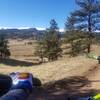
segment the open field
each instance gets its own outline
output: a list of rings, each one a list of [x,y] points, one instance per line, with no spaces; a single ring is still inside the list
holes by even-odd
[[[67,56],[65,56],[61,58],[57,61],[42,64],[38,64],[35,59],[32,55],[34,53],[34,49],[36,45],[36,41],[28,40],[20,40],[22,41],[15,40],[11,40],[9,41],[9,45],[11,52],[11,59],[9,61],[5,62],[4,63],[0,65],[0,72],[5,74],[8,73],[18,71],[25,71],[30,72],[37,77],[42,81],[42,83],[50,82],[55,80],[59,80],[70,76],[77,76],[84,75],[84,73],[88,71],[91,67],[91,66],[95,66],[97,63],[97,61],[92,59],[90,59],[85,56],[80,56],[73,58],[71,58]],[[97,55],[100,55],[100,46],[96,46],[96,45],[92,47],[92,52]],[[32,42],[32,44],[30,45],[27,43]]]
[[[16,71],[25,72],[30,72],[36,77],[40,79],[43,85],[43,88],[39,89],[34,89],[32,94],[30,96],[28,100],[33,100],[33,98],[36,100],[66,100],[67,97],[70,96],[74,98],[76,98],[80,96],[93,95],[99,92],[100,92],[100,72],[100,65],[98,65],[96,60],[91,59],[87,58],[84,56],[78,56],[80,57],[72,58],[68,58],[66,57],[61,59],[61,60],[49,63],[45,63],[41,65],[33,65],[29,67],[25,66],[21,67],[22,66],[16,66],[4,65],[0,65],[0,72],[3,73],[8,74],[11,72],[18,72]],[[71,99],[74,100],[76,99]]]
[[[3,73],[7,74],[11,72],[20,71],[25,71],[33,73],[33,75],[39,78],[42,82],[43,83],[50,82],[55,80],[59,80],[70,76],[77,76],[84,75],[84,73],[88,71],[91,67],[91,66],[95,66],[97,63],[97,61],[92,59],[90,59],[85,56],[80,56],[73,58],[71,58],[67,56],[65,56],[61,58],[57,61],[42,64],[38,64],[35,59],[33,55],[35,47],[36,47],[36,41],[28,40],[9,40],[9,45],[11,52],[11,58],[10,60],[5,62],[1,64],[0,65],[0,72]],[[100,55],[100,46],[96,45],[95,44],[92,48],[92,52],[97,55]],[[32,42],[32,44],[27,44],[30,42]]]
[[[36,100],[66,100],[66,94],[67,96],[67,97],[72,95],[75,96],[78,94],[81,96],[84,95],[88,95],[98,93],[98,90],[100,93],[100,66],[96,60],[87,58],[87,56],[85,55],[72,58],[69,57],[64,55],[65,56],[61,58],[57,61],[52,62],[48,62],[41,64],[35,63],[34,60],[35,60],[34,57],[32,57],[36,44],[34,43],[31,45],[27,45],[26,41],[22,41],[16,42],[15,40],[12,42],[10,41],[11,44],[9,44],[10,48],[11,52],[12,50],[12,55],[10,60],[1,64],[0,65],[0,73],[8,74],[12,72],[19,72],[17,71],[24,72],[31,72],[35,77],[39,78],[43,85],[43,89],[38,90],[34,90],[33,94],[31,96],[30,94],[29,100],[33,100],[34,97],[35,99]],[[94,45],[92,49],[92,53],[97,54],[95,55],[100,55],[100,46],[98,45]]]
[[[3,65],[2,63],[0,66],[0,72],[3,73],[7,74],[8,73],[19,71],[22,72],[20,71],[24,72],[22,71],[30,72],[35,76],[39,78],[42,82],[42,83],[54,81],[55,79],[55,81],[58,80],[71,76],[78,76],[82,75],[92,67],[90,66],[95,66],[97,62],[98,61],[88,59],[88,58],[80,56],[81,57],[71,58],[65,58],[58,61],[47,63],[45,63],[41,65],[32,65],[29,67],[25,66],[27,67],[23,66],[21,68],[20,64],[17,66],[10,66],[10,64],[6,65],[8,64]]]
[[[9,46],[11,53],[11,58],[15,58],[16,60],[16,58],[24,60],[26,60],[28,57],[29,61],[31,57],[32,58],[34,54],[34,51],[36,47],[36,41],[34,40],[35,41],[29,40],[21,40],[15,39],[17,40],[9,40]]]

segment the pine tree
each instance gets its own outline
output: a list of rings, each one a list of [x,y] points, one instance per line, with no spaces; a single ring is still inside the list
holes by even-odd
[[[38,43],[39,45],[36,51],[37,51],[38,56],[43,59],[44,57],[48,58],[49,61],[57,60],[60,55],[61,57],[62,48],[61,50],[60,43],[60,37],[57,24],[55,20],[53,18],[50,22],[50,28],[47,29],[42,40],[40,40],[42,41]]]
[[[1,60],[6,58],[10,56],[10,52],[8,46],[8,42],[5,38],[4,35],[1,34],[0,37],[0,58]]]
[[[66,31],[65,38],[65,43],[70,44],[70,46],[68,45],[69,46],[65,49],[69,50],[70,49],[69,53],[68,51],[67,53],[68,53],[72,56],[76,56],[83,53],[86,53],[87,46],[88,44],[87,39],[88,41],[87,36],[88,35],[83,32],[78,30],[77,30],[73,30],[69,31]]]
[[[83,32],[86,33],[85,36],[86,34],[85,38],[86,36],[86,42],[85,42],[87,46],[87,52],[89,53],[91,51],[91,47],[92,41],[94,37],[94,34],[95,30],[100,29],[100,1],[98,0],[76,0],[76,4],[81,8],[78,10],[74,10],[76,11],[72,12],[65,25],[67,30],[74,31],[78,30]]]
[[[57,24],[55,20],[53,18],[50,22],[50,28],[46,30],[48,31],[46,33],[44,39],[45,47],[44,45],[45,49],[45,55],[48,59],[49,61],[52,60],[50,61],[54,60],[57,60],[60,55],[61,57],[62,48],[61,50],[60,43],[61,45],[59,30],[58,32],[59,29]]]
[[[42,39],[42,41],[40,40],[38,40],[37,45],[35,49],[34,55],[39,57],[41,60],[41,62],[43,62],[44,54],[44,46],[43,48],[44,44]]]

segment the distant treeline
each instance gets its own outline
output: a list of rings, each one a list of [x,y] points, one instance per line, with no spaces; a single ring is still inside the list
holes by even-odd
[[[27,29],[2,29],[0,30],[0,34],[4,34],[5,36],[5,38],[10,39],[31,39],[38,40],[43,38],[43,34],[44,35],[46,30],[38,30],[35,28],[31,28]],[[62,34],[61,31],[60,33]]]

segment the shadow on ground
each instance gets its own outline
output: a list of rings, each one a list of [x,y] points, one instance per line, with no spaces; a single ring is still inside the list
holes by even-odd
[[[1,64],[3,64],[11,66],[25,66],[30,67],[28,66],[33,66],[41,64],[42,63],[34,63],[32,62],[22,61],[14,59],[8,59],[0,61]]]
[[[74,77],[76,76],[65,79],[54,82],[48,83],[42,86],[44,87],[36,89],[34,87],[33,92],[30,96],[28,100],[33,100],[34,97],[34,100],[67,100],[68,96],[69,98],[70,96],[71,100],[76,100],[81,97],[88,96],[92,96],[99,92],[100,92],[100,90],[93,90],[89,88],[91,86],[91,82],[86,78],[84,77],[78,76]]]

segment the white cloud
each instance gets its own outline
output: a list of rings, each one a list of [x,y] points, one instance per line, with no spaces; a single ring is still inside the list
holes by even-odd
[[[13,27],[0,27],[0,29],[13,29]]]
[[[36,27],[36,29],[41,30],[46,30],[46,28],[40,27]],[[58,30],[61,32],[64,32],[64,29],[62,28]]]
[[[40,27],[36,27],[37,30],[46,30],[46,28]]]
[[[16,28],[19,29],[29,29],[31,27],[18,27],[20,28]]]
[[[31,27],[0,27],[0,29],[29,29]]]
[[[100,31],[100,30],[96,30],[95,32],[99,33]]]
[[[64,32],[64,29],[59,29],[60,32]]]

